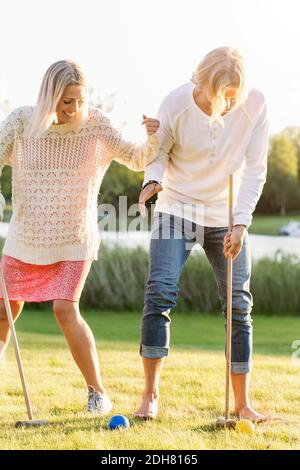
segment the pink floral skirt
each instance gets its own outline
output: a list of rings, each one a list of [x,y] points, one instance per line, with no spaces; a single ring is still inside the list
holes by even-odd
[[[73,261],[62,261],[47,265],[42,265],[28,264],[9,256],[3,255],[1,263],[9,299],[30,302],[39,302],[62,299],[72,301],[78,303],[93,260]],[[4,298],[0,288],[0,299]]]

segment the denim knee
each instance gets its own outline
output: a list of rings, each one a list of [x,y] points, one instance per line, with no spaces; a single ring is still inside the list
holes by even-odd
[[[143,357],[152,358],[158,358],[167,356],[168,354],[170,339],[170,334],[169,327],[171,320],[170,316],[169,316],[171,308],[175,307],[176,304],[177,290],[173,285],[169,285],[163,282],[154,281],[156,282],[149,282],[148,290],[145,296],[145,302],[144,306],[141,330],[141,345],[140,352]]]
[[[150,312],[145,304],[142,321],[141,332],[141,340],[140,353],[143,357],[150,358],[160,358],[168,355],[170,340],[170,330],[169,326],[171,321],[169,314],[170,310]]]
[[[144,315],[155,313],[155,312],[160,313],[170,309],[175,308],[178,294],[177,279],[174,283],[170,282],[154,280],[150,280],[148,283],[148,287],[145,296],[145,300]]]

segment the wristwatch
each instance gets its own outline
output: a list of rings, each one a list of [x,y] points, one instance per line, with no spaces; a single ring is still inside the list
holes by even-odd
[[[159,184],[160,183],[156,180],[150,180],[142,186],[142,190],[143,189],[150,184],[155,183],[155,184]]]

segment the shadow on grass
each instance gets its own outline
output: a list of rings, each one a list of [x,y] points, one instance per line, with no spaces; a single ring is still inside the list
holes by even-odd
[[[97,432],[102,431],[112,432],[109,427],[109,422],[111,417],[105,417],[86,414],[83,413],[78,416],[75,412],[71,417],[69,409],[67,414],[63,408],[59,414],[59,418],[57,418],[57,410],[51,410],[47,416],[43,416],[42,419],[48,420],[47,424],[37,427],[42,433],[47,433],[50,431],[62,431],[64,435],[72,434],[76,431],[93,431]],[[15,429],[15,432],[22,433],[34,432],[37,428],[36,426],[25,426],[17,428],[15,427],[16,421],[27,421],[27,417],[25,415],[23,419],[1,420],[1,425],[2,429]],[[127,417],[131,428],[135,427],[137,428],[146,423],[150,423],[151,421],[138,420],[130,416]],[[119,429],[113,431],[115,432],[122,432],[126,430],[121,428]],[[155,421],[160,422],[160,419]]]
[[[47,434],[51,431],[63,431],[64,435],[72,434],[76,431],[90,431],[109,430],[108,423],[100,423],[100,419],[97,423],[94,418],[94,420],[86,418],[85,420],[82,418],[66,418],[64,417],[62,421],[51,420],[51,417],[46,417],[48,423],[42,426],[37,427],[35,426],[24,426],[16,428],[15,425],[16,421],[7,421],[1,422],[2,428],[14,429],[16,433],[20,434],[29,432],[36,433],[37,428],[41,434]],[[17,421],[24,421],[27,419],[25,418]]]
[[[210,423],[212,424],[207,424],[195,427],[196,428],[192,428],[192,431],[199,433],[202,432],[212,433],[217,434],[224,430],[225,429],[221,427],[216,425],[216,423]]]

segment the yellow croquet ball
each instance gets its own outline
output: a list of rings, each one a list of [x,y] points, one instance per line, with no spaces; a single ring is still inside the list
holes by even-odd
[[[249,420],[245,419],[241,419],[243,420],[238,421],[235,426],[235,431],[242,433],[248,434],[252,434],[255,432],[255,428],[253,423]]]

